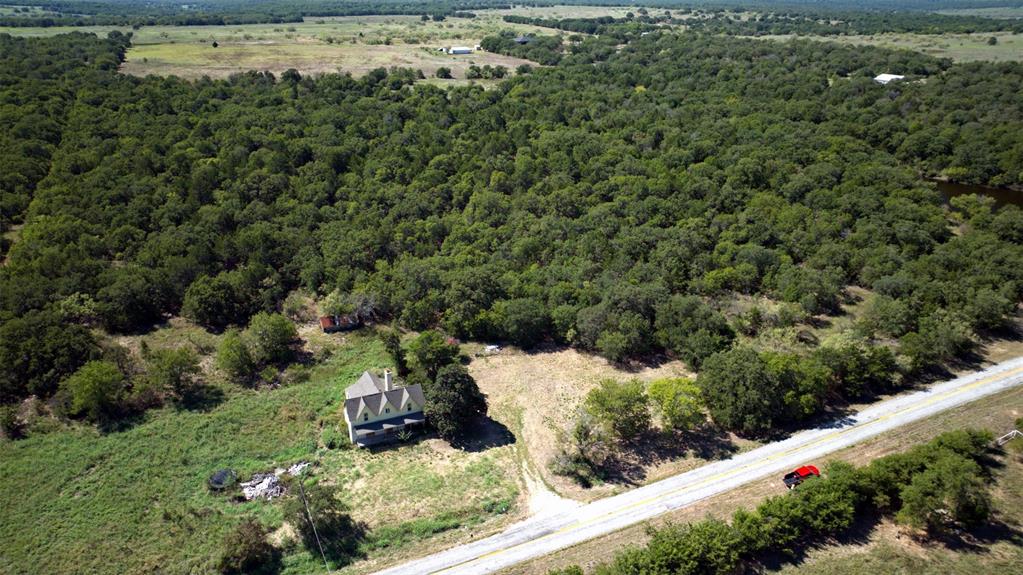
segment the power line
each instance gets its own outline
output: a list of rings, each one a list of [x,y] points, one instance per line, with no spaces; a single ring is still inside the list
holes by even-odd
[[[309,513],[309,502],[306,498],[306,490],[302,485],[302,479],[300,476],[299,481],[299,491],[302,495],[302,503],[306,508],[306,517],[309,521],[309,526],[313,528],[313,535],[316,539],[316,544],[320,549],[320,557],[323,558],[323,567],[326,568],[327,575],[330,573],[330,566],[326,561],[326,555],[323,551],[323,543],[320,542],[319,537],[319,533],[316,532],[316,525],[313,521],[313,517],[311,513]]]

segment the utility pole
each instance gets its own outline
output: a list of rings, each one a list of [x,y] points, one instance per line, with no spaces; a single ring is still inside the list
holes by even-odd
[[[326,571],[329,575],[332,573],[328,563],[319,537],[314,523],[312,519],[307,500],[304,491],[303,482],[301,477],[299,477],[298,482],[300,493],[306,512],[307,518],[313,531],[316,540],[325,566]]]

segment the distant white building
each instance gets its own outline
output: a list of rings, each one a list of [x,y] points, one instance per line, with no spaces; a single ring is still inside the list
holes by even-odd
[[[903,80],[905,76],[885,73],[875,76],[874,81],[882,85],[886,85],[892,81],[896,81]]]
[[[461,46],[453,46],[448,49],[448,53],[453,55],[460,54],[470,54],[474,51],[471,47]]]

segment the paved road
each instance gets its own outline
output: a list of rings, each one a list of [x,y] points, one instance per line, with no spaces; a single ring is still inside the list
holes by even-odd
[[[768,475],[778,475],[781,493],[780,475],[803,464],[811,463],[825,455],[908,423],[1023,383],[1023,358],[1017,358],[969,375],[931,386],[925,390],[907,394],[874,404],[843,420],[823,427],[800,432],[788,438],[697,469],[565,512],[547,515],[541,514],[511,526],[501,533],[382,571],[377,575],[420,575],[428,573],[451,575],[475,575],[491,573],[514,564],[552,552],[686,506]]]

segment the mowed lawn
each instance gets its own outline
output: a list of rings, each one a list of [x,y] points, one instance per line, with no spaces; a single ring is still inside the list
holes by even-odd
[[[448,538],[460,537],[459,528],[496,529],[517,515],[518,477],[512,444],[469,453],[451,448],[435,438],[376,452],[346,449],[328,450],[321,446],[322,429],[343,426],[340,408],[343,389],[364,370],[388,365],[379,341],[370,336],[349,336],[327,363],[315,368],[310,381],[274,390],[249,391],[226,386],[224,401],[205,412],[162,409],[125,431],[101,434],[91,428],[79,427],[0,444],[0,574],[36,574],[208,573],[214,570],[224,536],[244,517],[259,517],[280,542],[288,532],[277,502],[232,502],[228,496],[209,493],[205,481],[215,470],[232,467],[243,481],[252,474],[303,460],[313,461],[316,480],[337,486],[355,518],[368,526],[370,534],[364,545],[368,561],[354,564],[349,570],[366,570],[380,556],[400,555],[443,531]],[[307,573],[323,567],[299,545],[286,551],[285,573]]]

